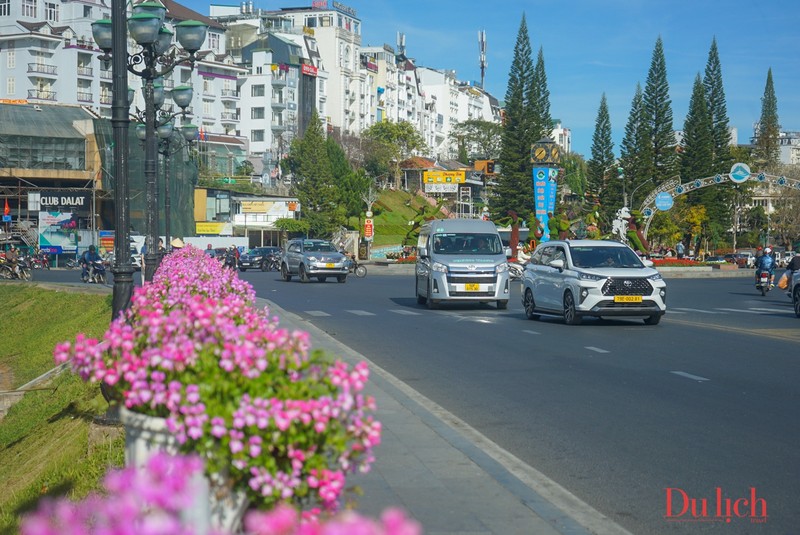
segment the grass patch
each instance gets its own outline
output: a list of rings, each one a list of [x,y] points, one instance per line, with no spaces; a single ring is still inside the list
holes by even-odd
[[[418,216],[423,206],[429,206],[425,198],[411,194],[401,190],[383,190],[380,195],[378,200],[373,207],[375,226],[374,246],[395,245],[403,245],[409,229],[408,222]],[[359,228],[359,222],[357,218],[351,218],[349,224],[354,228]],[[416,235],[411,238],[412,245],[416,243]],[[445,218],[444,214],[438,213],[438,217]]]
[[[43,390],[27,392],[21,400],[12,407],[0,422],[0,507],[0,534],[18,533],[20,517],[35,508],[42,497],[66,496],[72,499],[80,499],[100,487],[100,481],[110,466],[122,466],[124,438],[121,428],[101,427],[93,424],[93,417],[103,413],[107,407],[97,385],[85,383],[71,372],[64,372],[42,386]],[[10,370],[15,376],[14,382],[22,384],[53,368],[52,351],[55,343],[73,339],[78,331],[96,336],[102,335],[110,320],[110,301],[104,296],[47,290],[30,285],[4,285],[0,287],[0,297],[4,305],[0,310],[0,332],[9,350],[0,356],[0,370]]]

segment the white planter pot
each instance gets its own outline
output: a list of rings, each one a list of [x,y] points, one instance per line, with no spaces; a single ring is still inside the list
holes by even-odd
[[[182,515],[185,524],[192,527],[194,533],[198,535],[206,535],[211,529],[222,530],[227,533],[237,533],[241,531],[242,520],[248,505],[245,493],[241,491],[232,491],[224,485],[224,474],[215,474],[211,477],[213,484],[209,485],[209,478],[202,474],[197,474],[190,484],[193,494],[193,506]],[[173,455],[179,452],[179,444],[167,427],[165,419],[136,413],[120,407],[120,419],[125,429],[125,465],[142,468],[152,456],[159,452],[165,452]]]

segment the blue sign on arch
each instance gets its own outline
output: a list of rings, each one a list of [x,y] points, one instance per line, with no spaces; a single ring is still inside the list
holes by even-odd
[[[666,211],[670,210],[673,206],[674,202],[673,198],[671,194],[667,192],[661,192],[656,195],[655,202],[655,206],[658,210],[662,211]]]
[[[743,163],[737,163],[732,166],[730,174],[730,179],[735,183],[742,183],[747,181],[751,174],[751,171],[748,165]]]

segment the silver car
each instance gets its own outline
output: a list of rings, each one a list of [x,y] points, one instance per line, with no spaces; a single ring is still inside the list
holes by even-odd
[[[328,277],[335,277],[339,283],[345,283],[349,269],[349,262],[345,256],[337,250],[331,242],[317,239],[296,239],[288,242],[281,259],[281,275],[283,280],[287,282],[291,281],[293,275],[297,275],[301,282],[308,282],[311,277],[315,277],[321,282],[325,282]]]
[[[666,285],[661,275],[652,266],[652,262],[640,259],[632,249],[620,242],[599,240],[570,240],[566,241],[550,241],[540,244],[534,252],[523,274],[522,301],[526,316],[530,319],[537,319],[542,314],[554,314],[563,316],[567,324],[579,324],[584,316],[625,316],[642,317],[647,325],[659,324],[662,315],[666,312]]]

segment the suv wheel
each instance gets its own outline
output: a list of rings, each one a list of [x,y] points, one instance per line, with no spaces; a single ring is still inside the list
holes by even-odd
[[[574,298],[571,292],[565,292],[563,303],[563,311],[565,323],[569,325],[576,325],[580,324],[582,320],[581,316],[577,313]]]
[[[796,317],[800,318],[800,284],[797,284],[793,292],[793,304],[794,310]]]
[[[281,267],[281,276],[284,282],[290,282],[292,278],[292,277],[288,270],[288,266],[286,264],[282,264]]]
[[[535,302],[532,290],[529,288],[525,290],[523,302],[524,309],[526,316],[529,320],[536,320],[540,318],[540,315],[535,313]]]
[[[299,264],[298,272],[299,278],[302,283],[306,283],[310,281],[310,280],[306,271],[306,269],[303,264]]]
[[[655,325],[659,324],[661,318],[661,314],[655,314],[644,318],[644,323],[647,325]]]

